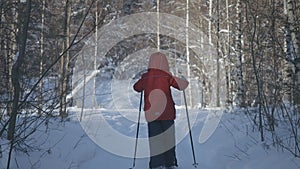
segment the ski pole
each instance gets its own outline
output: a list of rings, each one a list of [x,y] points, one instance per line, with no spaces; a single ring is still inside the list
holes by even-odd
[[[131,168],[128,169],[133,169],[135,166],[136,156],[137,150],[138,136],[139,132],[140,120],[141,112],[142,102],[143,90],[140,95],[140,99],[139,110],[138,119],[137,130],[136,134],[135,147],[134,155],[133,164]]]
[[[193,165],[196,169],[198,164],[196,161],[194,149],[193,140],[192,136],[191,127],[190,123],[188,110],[186,97],[185,90],[183,90],[184,99],[186,111],[187,121],[188,123],[189,133],[191,145],[193,158],[194,162]]]

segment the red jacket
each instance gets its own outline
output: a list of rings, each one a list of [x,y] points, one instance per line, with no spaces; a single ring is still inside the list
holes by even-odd
[[[171,93],[171,86],[179,90],[185,89],[189,85],[188,81],[179,78],[171,75],[168,71],[168,63],[164,55],[162,57],[160,52],[155,54],[151,55],[148,68],[148,72],[142,75],[141,79],[138,80],[133,86],[135,90],[139,92],[144,91],[144,108],[146,120],[149,122],[156,120],[174,120],[176,116],[175,113],[175,108],[173,99]],[[156,60],[164,60],[161,62]],[[158,55],[160,57],[155,57]],[[164,67],[158,67],[163,66]]]

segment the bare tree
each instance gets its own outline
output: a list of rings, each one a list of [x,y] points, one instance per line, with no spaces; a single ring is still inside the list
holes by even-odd
[[[61,57],[60,66],[60,70],[61,74],[60,81],[60,116],[62,117],[66,117],[67,115],[66,109],[67,105],[67,99],[66,101],[67,94],[69,87],[69,69],[70,55],[69,50],[65,50],[69,47],[70,43],[70,26],[71,6],[71,0],[66,0],[65,3],[64,16],[64,20],[63,33],[64,37],[63,48],[62,46],[63,51],[66,51],[62,58]]]
[[[217,73],[216,77],[217,78],[216,80],[217,82],[216,87],[217,85],[216,90],[217,90],[216,93],[216,106],[219,107],[220,107],[220,86],[221,88],[220,83],[220,65],[221,53],[220,42],[221,44],[220,39],[220,17],[221,19],[220,10],[220,2],[221,1],[217,0],[217,8],[216,6],[217,14],[217,19],[216,24],[217,24],[216,28],[217,30],[216,32],[217,36],[217,40],[216,44],[217,52],[216,60],[217,68],[216,75]]]
[[[236,60],[237,78],[237,94],[236,99],[237,105],[242,106],[244,105],[244,88],[243,69],[243,65],[242,43],[242,13],[241,9],[242,7],[241,0],[237,0],[236,9],[236,37],[235,42],[236,46],[235,50],[236,54]]]
[[[227,34],[226,43],[224,44],[224,48],[226,55],[225,59],[224,59],[226,78],[226,93],[227,101],[226,101],[228,105],[232,104],[233,99],[232,98],[232,86],[233,88],[232,79],[233,78],[231,75],[232,70],[231,61],[231,36],[230,17],[230,13],[229,6],[231,2],[230,0],[226,0],[226,22]]]
[[[31,7],[31,0],[27,0],[25,7],[24,4],[20,3],[19,9],[25,8],[25,13],[20,14],[18,18],[21,24],[19,29],[18,36],[18,45],[19,53],[12,68],[12,82],[14,90],[13,101],[12,111],[10,116],[8,132],[8,139],[11,140],[10,147],[9,159],[8,160],[7,169],[9,169],[11,153],[13,148],[14,142],[14,138],[16,121],[19,109],[19,102],[21,90],[19,81],[21,76],[21,70],[20,72],[23,63],[26,56],[26,44],[27,40],[29,23],[30,19]]]
[[[39,77],[40,79],[42,75],[44,70],[43,71],[44,57],[44,47],[45,31],[44,33],[45,25],[45,15],[46,1],[44,0],[42,2],[42,6],[41,23],[41,27],[40,44],[40,56],[39,73]],[[43,91],[43,81],[41,80],[39,84],[38,104],[38,114],[41,114],[42,109]]]
[[[298,18],[297,18],[295,13],[296,7],[296,1],[294,0],[286,0],[286,4],[287,18],[286,32],[287,58],[292,61],[295,67],[294,78],[294,99],[293,99],[295,104],[299,106],[300,104],[300,42],[299,23]]]

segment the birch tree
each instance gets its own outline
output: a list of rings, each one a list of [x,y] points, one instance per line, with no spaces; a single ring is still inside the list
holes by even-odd
[[[8,139],[11,139],[10,140],[14,138],[14,130],[16,121],[17,113],[18,115],[19,106],[20,92],[21,92],[19,80],[21,76],[21,67],[24,61],[26,53],[26,44],[28,32],[28,28],[31,9],[31,0],[27,0],[25,8],[26,8],[26,13],[23,15],[18,15],[21,16],[17,19],[22,23],[20,26],[18,34],[18,48],[19,52],[16,57],[15,60],[14,64],[12,68],[12,82],[14,91],[13,96],[13,105],[10,120],[8,132]],[[23,8],[23,4],[21,3],[19,8]]]
[[[231,36],[230,17],[229,8],[230,0],[226,0],[226,22],[227,34],[226,43],[224,47],[224,48],[226,52],[226,57],[224,60],[225,64],[226,84],[226,90],[227,104],[232,104],[232,86],[233,86],[232,82],[232,78],[231,74],[232,70],[232,67],[230,63],[231,55]]]
[[[242,60],[243,62],[242,45],[242,15],[241,10],[242,6],[241,4],[241,0],[237,0],[236,9],[236,37],[235,42],[236,46],[235,50],[236,56],[236,60],[237,78],[237,91],[236,102],[238,106],[243,106],[244,104],[244,90],[243,71],[243,65]]]
[[[287,58],[293,62],[295,67],[294,78],[294,90],[293,94],[294,100],[293,98],[295,104],[299,106],[300,104],[300,44],[299,21],[295,14],[296,6],[296,1],[294,0],[286,0],[286,6],[287,10],[286,11],[287,19],[286,32]]]
[[[213,14],[213,0],[210,0],[209,3],[209,15],[208,28],[208,32],[209,48],[213,47],[212,46],[213,41],[212,43],[212,37],[213,33],[212,30]],[[208,58],[212,58],[212,54],[211,52],[209,53],[210,57]],[[209,51],[213,50],[211,49],[209,49]],[[205,84],[205,83],[206,82],[202,83]],[[211,92],[210,90],[209,92]],[[207,94],[206,96],[208,96]]]
[[[216,27],[217,31],[216,33],[217,35],[217,43],[216,41],[217,51],[216,61],[217,67],[217,74],[216,78],[217,76],[216,82],[217,80],[216,88],[217,92],[216,90],[216,106],[219,107],[220,107],[220,86],[221,88],[220,83],[220,60],[221,56],[220,49],[221,51],[220,46],[220,16],[221,18],[220,13],[220,2],[221,1],[217,0],[217,19],[216,23],[217,25],[217,29]]]
[[[6,1],[1,1],[0,3],[1,17],[0,15],[1,20],[0,24],[1,42],[1,48],[0,53],[2,57],[3,55],[4,60],[4,64],[3,69],[5,75],[4,76],[4,80],[3,78],[2,83],[4,83],[5,89],[3,90],[7,91],[7,98],[8,100],[12,100],[13,94],[13,88],[11,79],[12,75],[13,56],[15,55],[17,50],[17,46],[15,42],[17,41],[17,30],[18,30],[16,22],[18,15],[16,4],[14,1],[10,2]],[[12,106],[11,102],[7,102],[6,109],[7,113],[11,113]]]
[[[10,3],[2,1],[1,2],[1,14],[0,15],[1,19],[0,26],[1,40],[0,38],[1,45],[0,56],[5,59],[2,60],[4,62],[2,67],[3,71],[3,78],[1,82],[1,84],[5,88],[1,90],[6,91],[5,96],[6,94],[6,100],[2,102],[6,108],[3,112],[3,115],[1,112],[1,116],[0,120],[3,120],[4,113],[6,110],[7,114],[11,114],[12,110],[12,105],[13,89],[11,77],[12,77],[12,72],[13,56],[16,52],[17,48],[17,46],[15,42],[17,41],[17,25],[15,21],[17,20],[18,16],[16,4],[11,2]],[[3,134],[6,128],[9,123],[9,121],[4,122],[6,123],[1,123],[0,137]]]
[[[8,135],[8,139],[11,140],[10,147],[9,158],[7,164],[7,169],[11,168],[10,167],[10,163],[11,155],[14,144],[14,138],[15,128],[17,116],[19,112],[19,102],[21,90],[19,81],[21,76],[21,67],[23,63],[26,56],[26,44],[27,40],[29,23],[30,19],[31,7],[31,0],[27,0],[25,5],[21,3],[19,5],[19,9],[21,9],[25,8],[25,13],[20,15],[18,19],[21,23],[19,28],[18,37],[18,47],[19,53],[12,68],[12,82],[14,91],[13,96],[13,101],[12,110],[9,121]]]
[[[46,1],[44,0],[42,2],[42,6],[41,23],[41,28],[40,45],[40,56],[39,73],[39,78],[41,78],[43,74],[43,68],[44,60],[43,62],[44,56],[44,40],[45,18],[45,11]],[[42,107],[43,93],[43,81],[41,80],[39,84],[38,104],[38,114],[41,114]]]
[[[62,58],[61,57],[60,66],[61,75],[60,80],[60,116],[62,117],[66,117],[67,115],[66,109],[67,105],[67,100],[66,100],[68,89],[69,77],[69,69],[70,55],[69,50],[67,50],[70,44],[70,26],[71,6],[71,0],[67,0],[65,1],[64,18],[64,25],[63,30],[64,40],[62,50],[63,48],[63,52],[65,52]]]

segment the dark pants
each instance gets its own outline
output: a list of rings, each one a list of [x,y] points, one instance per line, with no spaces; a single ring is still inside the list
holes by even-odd
[[[150,151],[150,156],[151,154],[150,160],[149,167],[152,168],[160,166],[164,166],[168,167],[173,166],[177,166],[176,154],[175,149],[175,131],[174,120],[164,120],[158,121],[160,120],[156,121],[153,121],[148,123],[148,132]]]

